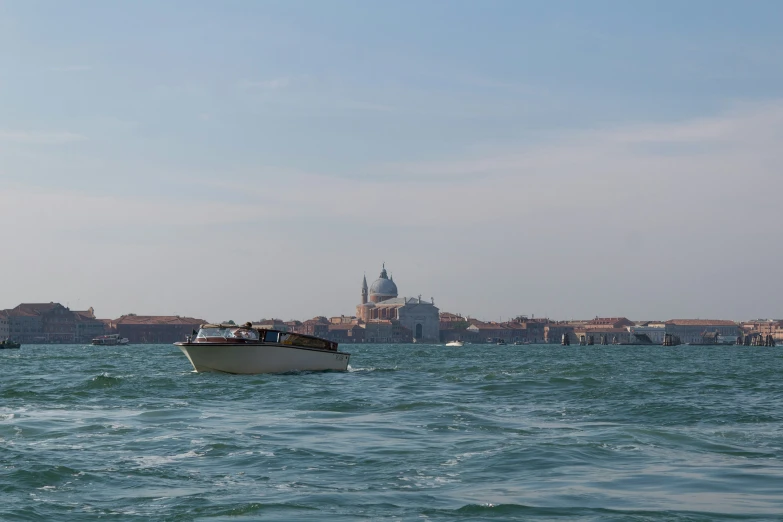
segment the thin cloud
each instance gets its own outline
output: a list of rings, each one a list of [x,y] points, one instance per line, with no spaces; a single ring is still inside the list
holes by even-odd
[[[69,132],[50,132],[28,131],[6,130],[0,130],[0,142],[7,142],[29,144],[59,144],[85,141],[89,138],[81,134]]]
[[[50,67],[49,71],[58,72],[83,72],[92,70],[92,66],[82,65],[72,65],[70,66],[58,66]]]
[[[389,164],[383,169],[417,179],[482,179],[538,175],[601,176],[619,166],[630,169],[629,174],[668,158],[664,150],[657,154],[655,148],[639,148],[640,144],[677,144],[700,146],[692,148],[699,153],[682,157],[679,163],[670,164],[670,170],[687,167],[688,172],[695,172],[693,162],[697,157],[707,170],[707,163],[722,169],[727,164],[719,158],[731,158],[735,163],[738,154],[744,151],[741,158],[779,156],[778,148],[776,144],[783,135],[783,100],[760,104],[745,105],[710,118],[697,118],[680,122],[627,126],[616,128],[567,133],[542,144],[530,145],[522,144],[494,154],[439,161]],[[712,154],[707,158],[700,158],[705,150]]]
[[[722,222],[728,214],[724,209],[745,210],[755,217],[770,210],[746,198],[735,199],[736,193],[726,188],[763,185],[773,192],[783,189],[783,181],[773,167],[783,162],[776,137],[783,137],[783,111],[777,102],[762,106],[750,106],[715,116],[665,124],[641,124],[637,126],[566,134],[545,143],[519,145],[493,154],[433,162],[368,165],[363,177],[344,177],[271,166],[249,166],[216,176],[210,171],[181,174],[193,186],[218,189],[210,198],[230,206],[220,195],[233,194],[230,189],[239,185],[250,201],[260,196],[269,210],[268,194],[274,193],[275,210],[283,210],[284,219],[325,219],[334,223],[360,222],[370,215],[374,224],[391,226],[466,227],[500,222],[520,222],[561,209],[563,216],[576,209],[583,213],[583,226],[614,224],[618,211],[634,215],[639,229],[647,229],[692,221],[691,214]],[[656,147],[639,146],[665,138],[698,146],[683,148],[677,156]],[[724,225],[736,231],[750,220],[736,219]],[[239,213],[236,222],[269,216]],[[671,211],[661,214],[662,204],[676,203]],[[454,206],[470,208],[470,212],[454,212]],[[378,208],[394,208],[395,212],[377,212]]]
[[[377,112],[391,112],[395,111],[395,107],[388,105],[369,102],[357,101],[349,101],[342,104],[346,109]]]
[[[285,284],[310,268],[313,251],[331,251],[321,269],[343,278],[346,264],[356,264],[356,252],[383,252],[400,245],[417,252],[418,265],[409,265],[406,288],[431,290],[444,309],[459,310],[471,304],[475,314],[491,317],[533,305],[560,317],[589,316],[597,310],[615,310],[630,317],[708,315],[719,317],[740,317],[770,313],[783,289],[774,274],[782,254],[774,233],[782,211],[773,196],[783,189],[778,167],[782,163],[783,111],[777,103],[747,106],[709,118],[565,134],[546,143],[525,144],[498,152],[440,162],[366,166],[367,177],[349,179],[259,166],[255,172],[189,172],[187,182],[202,185],[210,199],[189,197],[154,200],[147,196],[118,195],[94,197],[60,191],[0,190],[0,219],[25,224],[10,230],[9,244],[26,243],[26,251],[3,261],[8,273],[37,267],[44,287],[58,288],[60,273],[46,269],[50,253],[95,247],[92,271],[79,280],[79,288],[92,287],[102,306],[151,308],[161,301],[157,292],[138,292],[136,280],[181,296],[169,306],[198,302],[206,315],[258,309],[250,297],[227,296],[219,274],[244,274],[249,288],[285,295]],[[302,315],[335,309],[335,293],[324,288],[323,296],[307,301],[307,313],[298,297],[283,297],[272,305],[277,312]],[[711,147],[674,156],[638,144],[668,136]],[[105,295],[99,281],[116,273],[116,245],[135,274]],[[765,290],[749,301],[724,297],[748,295],[747,273],[765,276]],[[265,256],[269,245],[252,237],[272,231],[279,256]],[[66,268],[76,274],[85,267],[82,256],[62,256]],[[23,300],[28,287],[12,281],[8,295]],[[352,300],[338,306],[337,314],[351,308]],[[183,262],[182,252],[198,253]],[[62,216],[55,222],[45,219],[49,215]],[[350,245],[343,253],[334,244]],[[463,277],[480,271],[481,277]]]
[[[246,81],[240,82],[239,86],[243,88],[250,89],[255,88],[267,90],[280,90],[289,87],[292,83],[291,79],[287,77],[279,77],[270,79],[257,81]]]
[[[65,217],[49,227],[51,231],[77,231],[87,226],[97,228],[111,228],[131,225],[141,227],[155,227],[160,228],[180,226],[198,227],[233,224],[256,220],[273,215],[282,209],[275,205],[261,206],[243,203],[173,201],[154,201],[110,195],[89,195],[76,191],[50,190],[36,186],[15,184],[4,187],[0,194],[0,218],[13,217],[28,223],[43,224],[35,215],[35,209],[47,208],[55,215]],[[99,221],[94,216],[101,216]]]
[[[359,180],[330,178],[308,174],[288,176],[275,182],[294,187],[308,187],[290,192],[292,207],[306,209],[316,214],[338,216],[351,220],[372,214],[374,222],[400,225],[426,222],[433,226],[452,224],[466,225],[501,220],[513,222],[534,213],[549,212],[556,208],[581,209],[585,212],[585,227],[592,218],[597,223],[611,222],[618,211],[641,215],[638,221],[641,228],[677,222],[688,222],[692,212],[723,223],[728,213],[716,209],[723,205],[731,205],[734,211],[742,209],[755,216],[771,210],[741,198],[726,187],[747,187],[763,185],[773,193],[783,188],[783,180],[775,169],[783,160],[777,138],[783,136],[783,110],[778,102],[767,105],[732,111],[714,118],[640,127],[637,131],[596,131],[571,135],[544,145],[519,147],[500,154],[461,160],[368,167],[368,176]],[[704,146],[683,149],[681,154],[674,156],[658,149],[638,147],[639,143],[666,138]],[[376,213],[375,209],[386,206],[392,201],[397,209],[417,209],[413,212]],[[735,220],[725,225],[737,231],[753,220]],[[455,202],[468,203],[469,212],[452,212]],[[659,214],[663,202],[678,204],[666,214]]]

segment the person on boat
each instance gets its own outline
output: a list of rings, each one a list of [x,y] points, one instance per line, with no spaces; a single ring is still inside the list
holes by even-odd
[[[258,335],[255,330],[250,329],[244,327],[238,328],[233,332],[233,336],[235,339],[253,341],[258,340]]]

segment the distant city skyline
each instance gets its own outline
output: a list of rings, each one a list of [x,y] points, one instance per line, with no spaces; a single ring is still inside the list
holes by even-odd
[[[60,302],[80,310],[93,305],[101,318],[137,313],[245,320],[275,316],[283,319],[354,313],[363,273],[374,280],[384,260],[403,296],[433,298],[438,309],[490,320],[523,314],[565,319],[624,316],[635,319],[783,317],[782,243],[778,229],[783,219],[783,37],[778,27],[783,5],[775,1],[597,2],[450,1],[374,3],[353,1],[68,3],[32,0],[0,3],[0,213],[4,254],[0,258],[0,309],[24,302]]]

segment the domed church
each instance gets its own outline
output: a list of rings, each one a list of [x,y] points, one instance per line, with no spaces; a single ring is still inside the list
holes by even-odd
[[[379,277],[369,288],[369,301],[372,303],[377,303],[398,297],[398,292],[397,287],[392,278],[389,278],[385,269],[385,263]],[[366,275],[363,280],[362,291],[362,302],[364,305],[367,301],[367,288]]]
[[[439,310],[434,304],[434,299],[423,302],[420,295],[416,298],[398,297],[398,290],[393,278],[388,276],[384,263],[379,277],[368,288],[366,275],[363,279],[361,293],[361,304],[357,306],[357,317],[369,325],[374,321],[389,321],[393,324],[398,324],[409,330],[414,340],[425,342],[439,342]]]

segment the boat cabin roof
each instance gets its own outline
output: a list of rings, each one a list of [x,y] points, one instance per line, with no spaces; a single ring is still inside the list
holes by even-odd
[[[226,323],[212,324],[209,323],[205,324],[201,324],[200,327],[201,329],[210,328],[233,328],[254,329],[258,330],[261,329],[259,326],[254,326],[250,323],[246,323],[241,325]]]
[[[253,330],[259,332],[270,332],[280,335],[275,338],[282,344],[314,348],[326,349],[336,351],[339,343],[314,336],[303,334],[287,332],[279,330],[264,327],[260,325],[253,325],[249,322],[241,325],[224,323],[214,324],[204,324],[200,325],[200,330],[209,329],[248,330]],[[263,340],[268,337],[262,334],[259,338]]]

